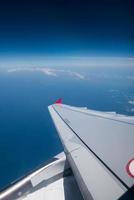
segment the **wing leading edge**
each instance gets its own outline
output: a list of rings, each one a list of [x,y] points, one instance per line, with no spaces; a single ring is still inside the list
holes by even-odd
[[[134,185],[134,178],[130,176],[126,169],[130,160],[132,160],[134,151],[133,140],[134,142],[134,118],[120,115],[116,115],[111,113],[107,113],[94,111],[82,108],[78,108],[57,103],[48,107],[51,116],[63,145],[66,154],[80,189],[85,199],[118,199]],[[130,170],[133,174],[133,165],[132,165]]]

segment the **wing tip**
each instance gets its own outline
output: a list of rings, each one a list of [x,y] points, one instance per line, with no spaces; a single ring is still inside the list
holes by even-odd
[[[62,98],[60,98],[56,100],[54,104],[61,104],[62,102]]]

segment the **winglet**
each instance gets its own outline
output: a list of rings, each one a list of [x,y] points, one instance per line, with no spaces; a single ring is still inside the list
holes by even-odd
[[[56,100],[55,103],[56,104],[61,104],[62,103],[62,99],[60,98]]]

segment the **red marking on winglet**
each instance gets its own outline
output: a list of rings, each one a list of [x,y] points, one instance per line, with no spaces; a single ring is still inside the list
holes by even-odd
[[[134,158],[133,158],[130,160],[129,161],[126,166],[126,170],[128,174],[131,178],[134,178],[134,171],[133,173],[134,170],[132,168],[134,165]],[[131,167],[131,165],[132,165],[132,166]]]
[[[60,98],[56,100],[55,103],[56,104],[61,104],[62,103],[62,99]]]

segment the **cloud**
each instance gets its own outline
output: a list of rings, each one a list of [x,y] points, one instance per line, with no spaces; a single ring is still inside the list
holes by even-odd
[[[58,76],[62,76],[64,72],[64,76],[71,76],[77,79],[83,80],[84,78],[85,80],[85,76],[77,72],[74,72],[73,70],[73,72],[69,70],[63,70],[51,68],[41,67],[24,67],[20,68],[12,68],[7,70],[8,73],[12,73],[24,71],[37,72],[41,72],[48,76],[54,76],[54,77]]]
[[[47,68],[14,68],[12,69],[8,69],[7,72],[10,73],[24,71],[37,72],[41,72],[45,74],[45,75],[52,76],[57,76],[57,75],[54,71],[54,70]]]
[[[28,56],[24,55],[26,56],[20,56],[16,57],[12,56],[4,57],[0,58],[0,66],[1,68],[10,67],[31,67],[36,66],[45,67],[43,66],[52,67],[76,67],[134,67],[134,58],[128,57],[101,57],[81,56],[38,56]]]
[[[57,75],[54,70],[47,68],[42,68],[44,69],[38,68],[38,71],[40,71],[44,73],[49,76],[57,76]]]
[[[134,100],[131,100],[127,102],[130,103],[128,104],[134,105]]]
[[[81,74],[76,72],[72,72],[72,76],[73,74],[76,78],[81,79],[85,79],[85,76]]]

